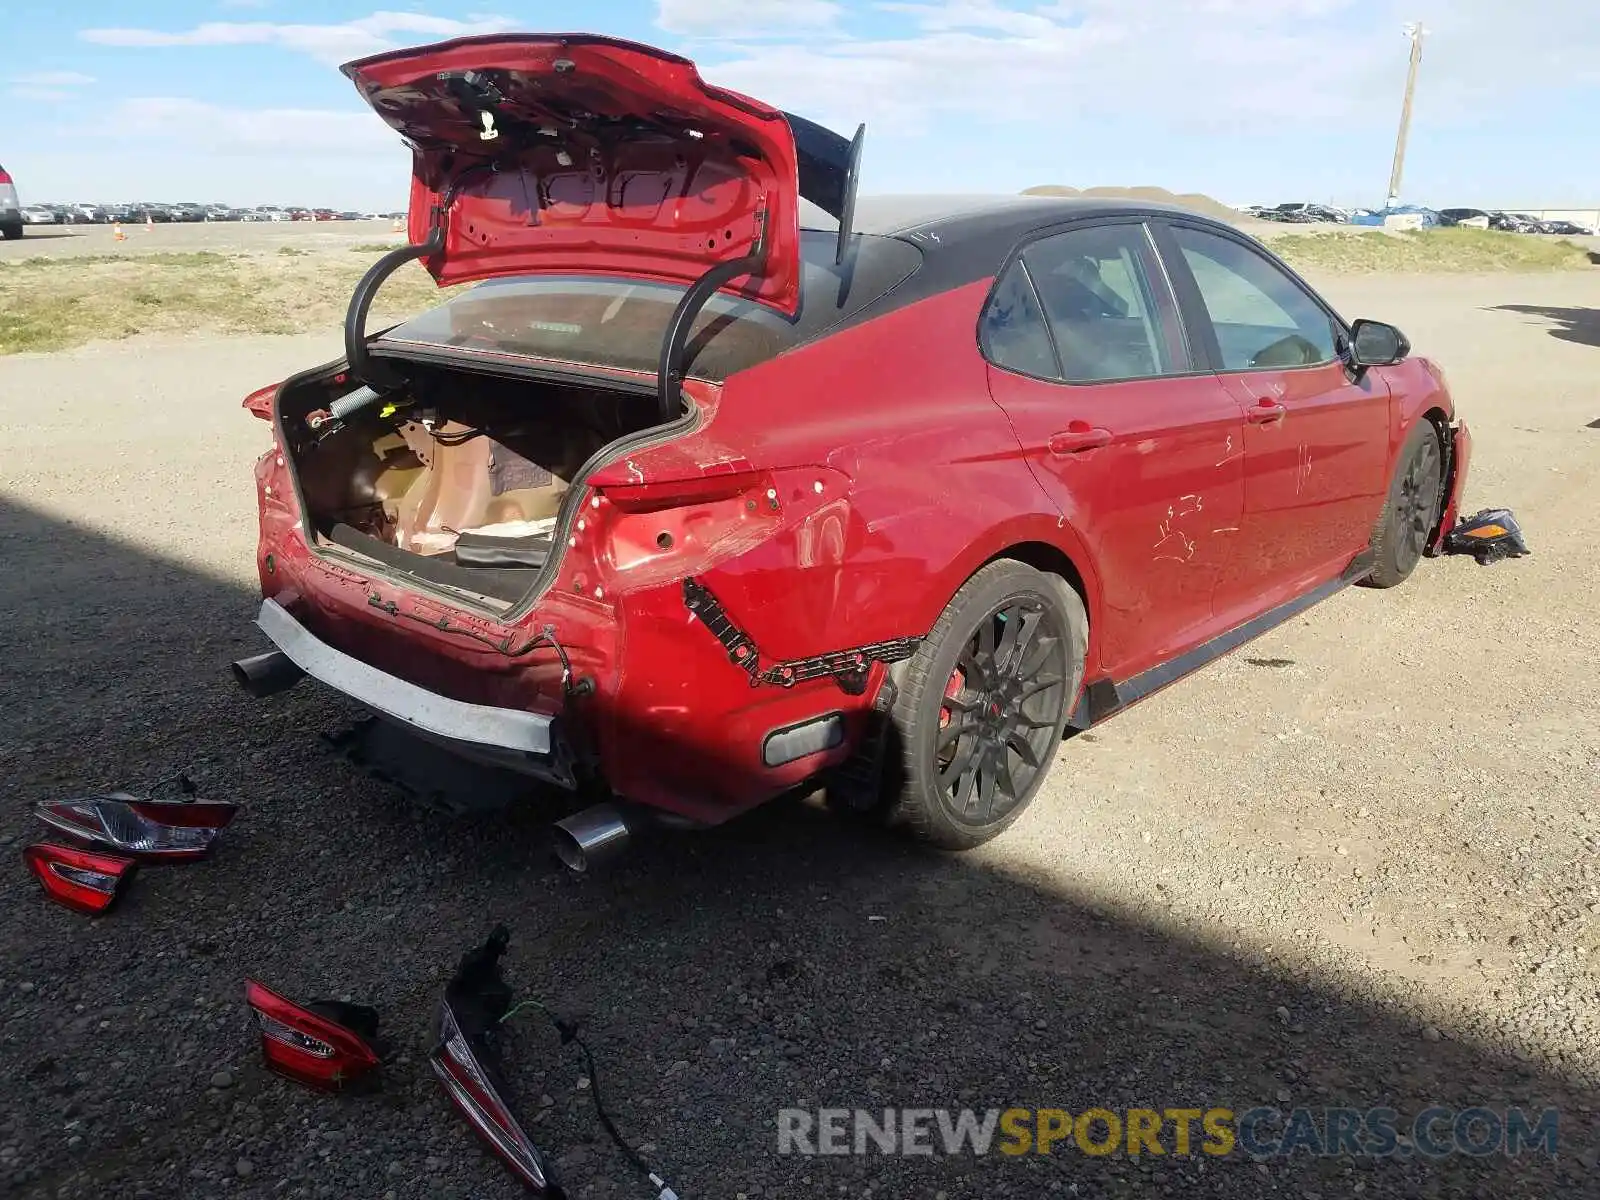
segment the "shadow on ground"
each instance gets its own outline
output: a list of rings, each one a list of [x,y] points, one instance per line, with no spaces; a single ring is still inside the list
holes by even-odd
[[[249,806],[212,862],[143,872],[125,908],[96,922],[47,906],[16,862],[0,876],[0,993],[0,1170],[21,1195],[504,1196],[519,1194],[423,1077],[432,1009],[455,958],[499,919],[514,931],[507,973],[521,991],[585,1022],[613,1116],[686,1197],[807,1196],[969,1197],[1156,1194],[1190,1196],[1594,1196],[1592,1094],[1581,1082],[1454,1037],[1426,1041],[1413,1020],[1336,989],[1295,978],[1210,934],[1163,928],[1056,879],[1003,869],[1004,852],[944,857],[846,827],[811,802],[778,804],[713,833],[663,837],[605,876],[576,882],[546,866],[546,812],[534,806],[470,821],[417,813],[323,754],[316,738],[355,714],[309,685],[260,703],[234,690],[225,664],[258,648],[251,594],[31,511],[0,503],[0,660],[5,664],[0,765],[11,784],[0,833],[13,847],[31,838],[26,801],[190,772],[210,794]],[[802,1158],[776,1153],[779,1109],[853,1106],[1125,1108],[1394,1107],[1407,1118],[1429,1104],[1562,1109],[1559,1156],[1405,1159],[1088,1156],[1061,1145],[1049,1156]],[[293,996],[337,995],[377,1003],[398,1050],[380,1096],[316,1097],[261,1072],[239,993],[247,974]],[[510,1056],[522,1112],[580,1196],[646,1195],[624,1159],[599,1136],[578,1062],[534,1023],[515,1031]]]
[[[1548,331],[1553,338],[1590,346],[1600,346],[1600,309],[1555,307],[1527,305],[1496,305],[1493,311],[1507,311],[1538,317],[1548,322],[1551,326]]]

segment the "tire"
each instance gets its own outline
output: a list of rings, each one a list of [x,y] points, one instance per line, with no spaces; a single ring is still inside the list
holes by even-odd
[[[943,849],[966,850],[987,842],[1011,825],[1031,803],[1050,768],[1083,678],[1088,624],[1082,600],[1064,580],[1013,560],[998,560],[978,571],[955,595],[904,670],[890,713],[885,768],[885,815],[907,826],[920,841]],[[1007,632],[1019,629],[1020,651]]]
[[[15,223],[7,223],[0,227],[0,233],[3,233],[4,240],[14,240],[21,239],[24,234],[23,224],[20,221]]]
[[[1421,419],[1408,437],[1397,460],[1397,467],[1384,507],[1374,527],[1370,545],[1375,559],[1372,572],[1361,581],[1366,587],[1389,588],[1404,582],[1416,567],[1439,520],[1442,501],[1443,457],[1439,435],[1431,420]]]

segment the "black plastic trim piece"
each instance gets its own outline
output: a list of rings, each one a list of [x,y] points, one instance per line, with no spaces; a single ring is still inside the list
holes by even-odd
[[[873,662],[889,664],[911,657],[922,639],[918,637],[892,639],[855,648],[829,652],[805,658],[781,661],[763,668],[759,649],[753,638],[731,619],[715,596],[691,576],[683,581],[685,606],[710,630],[727,652],[730,663],[747,674],[751,687],[766,684],[787,688],[821,678],[832,678],[846,694],[859,695],[865,690],[868,675]]]

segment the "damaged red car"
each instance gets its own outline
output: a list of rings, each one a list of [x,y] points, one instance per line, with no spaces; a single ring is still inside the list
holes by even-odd
[[[1385,588],[1403,581],[1453,524],[1471,447],[1439,371],[1387,323],[1346,319],[1264,247],[1231,227],[1183,210],[1114,200],[1035,197],[856,198],[863,132],[851,138],[701,80],[690,61],[604,36],[496,35],[383,54],[344,67],[362,96],[413,150],[409,243],[375,263],[349,304],[344,357],[251,395],[245,405],[271,423],[276,444],[259,461],[261,628],[277,648],[234,666],[258,695],[313,677],[458,761],[540,779],[628,812],[711,825],[796,788],[822,785],[839,805],[901,820],[937,846],[971,848],[1007,828],[1037,794],[1067,729],[1084,730],[1355,581]],[[369,334],[366,313],[385,276],[415,259],[442,285],[477,284],[407,322]],[[578,839],[622,836],[609,816]]]

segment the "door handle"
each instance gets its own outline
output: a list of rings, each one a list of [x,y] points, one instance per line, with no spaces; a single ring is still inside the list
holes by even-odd
[[[1246,410],[1246,417],[1251,423],[1260,424],[1268,424],[1284,419],[1288,411],[1287,407],[1283,404],[1270,398],[1262,397],[1252,406]]]
[[[1085,421],[1075,420],[1070,422],[1066,430],[1052,434],[1047,442],[1051,455],[1064,456],[1106,446],[1113,440],[1113,432],[1104,428],[1091,426]]]

